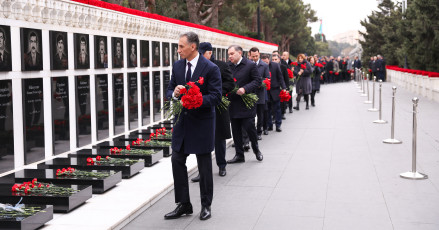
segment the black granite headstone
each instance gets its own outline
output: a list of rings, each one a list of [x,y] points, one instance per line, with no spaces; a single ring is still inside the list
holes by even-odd
[[[165,42],[163,42],[162,44],[162,48],[163,56],[162,54],[163,62],[163,66],[169,66],[170,64],[170,54],[169,43]]]
[[[105,73],[104,75],[96,75],[96,104],[97,118],[96,116],[97,122],[97,139],[100,140],[107,138],[109,135],[109,121],[108,94],[108,77]]]
[[[150,66],[149,59],[150,61],[149,54],[149,41],[142,40],[140,41],[141,57],[141,67],[148,67]]]
[[[178,44],[174,43],[171,44],[172,58],[172,64],[173,66],[175,62],[179,60],[178,48]]]
[[[141,90],[142,98],[141,102],[142,104],[142,125],[144,126],[150,124],[151,111],[150,108],[150,77],[149,72],[142,72],[141,74],[142,92]]]
[[[77,92],[76,93],[77,101],[76,105],[77,125],[77,134],[78,140],[77,145],[78,147],[86,145],[91,143],[91,126],[90,103],[90,77],[87,75],[83,76],[76,76],[76,88]]]
[[[154,100],[153,106],[153,110],[154,122],[159,121],[161,118],[161,112],[160,114],[161,106],[161,97],[160,90],[161,92],[160,81],[160,72],[158,71],[154,72],[153,73],[153,102]]]
[[[124,86],[123,73],[119,73],[117,74],[113,74],[113,93],[114,115],[114,133],[117,134],[122,133],[125,131],[124,110]]]
[[[2,80],[0,83],[0,173],[10,170],[14,168],[14,146],[13,121],[12,98],[12,84],[11,80]]]
[[[52,106],[53,132],[54,136],[53,137],[54,143],[53,145],[55,155],[61,153],[68,151],[70,148],[70,137],[69,114],[69,105],[68,82],[68,77],[55,77],[51,79],[52,81]]]
[[[170,81],[170,71],[163,71],[163,85],[162,94],[161,98],[163,98],[163,103],[164,105],[169,101],[166,96],[167,89]],[[167,109],[165,109],[164,112],[167,112]]]
[[[155,67],[160,66],[160,42],[153,41],[152,44],[152,59],[153,65],[151,66]]]
[[[128,88],[128,92],[129,112],[129,127],[130,129],[134,129],[138,128],[139,123],[138,120],[138,94],[137,85],[138,87],[137,80],[137,73],[129,73],[128,76],[128,84],[129,84]]]
[[[44,111],[43,88],[43,78],[35,78],[31,79],[22,79],[23,89],[23,97],[24,131],[24,156],[25,164],[29,164],[43,159],[45,158],[44,128]]]

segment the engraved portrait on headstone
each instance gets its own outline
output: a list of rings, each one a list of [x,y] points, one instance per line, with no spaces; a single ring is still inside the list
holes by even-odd
[[[104,68],[108,68],[108,60],[107,41],[107,37],[105,36],[100,36],[96,35],[95,37],[94,35],[95,43],[95,68],[98,69]]]
[[[64,70],[68,69],[68,51],[67,44],[68,46],[67,37],[67,33],[65,32],[54,31],[50,31],[50,39],[51,61],[51,69],[54,70]]]
[[[22,61],[22,71],[34,71],[43,69],[43,58],[42,51],[43,47],[42,46],[41,39],[42,35],[41,30],[24,28],[21,28],[21,39]]]
[[[159,66],[160,66],[160,42],[157,42],[153,41],[152,44],[153,55],[152,57],[153,61],[153,65],[154,67]]]
[[[137,40],[133,39],[127,39],[128,48],[127,51],[128,67],[137,67],[137,58],[138,54],[137,49]]]
[[[89,35],[83,34],[74,34],[75,57],[75,68],[78,69],[88,69],[90,68],[89,55],[90,50],[89,47]]]
[[[113,64],[113,68],[122,68],[124,67],[123,54],[123,39],[121,38],[114,38],[113,36],[112,41],[112,46]]]
[[[0,71],[12,71],[11,54],[11,43],[10,28],[11,27],[7,26],[0,25]]]
[[[163,59],[163,66],[169,66],[170,64],[170,56],[169,47],[169,43],[162,43]]]
[[[171,46],[173,47],[171,47],[172,53],[172,64],[173,64],[177,61],[179,60],[178,51],[178,44],[173,43]]]
[[[141,67],[148,67],[150,65],[149,62],[149,41],[140,40],[141,56]]]

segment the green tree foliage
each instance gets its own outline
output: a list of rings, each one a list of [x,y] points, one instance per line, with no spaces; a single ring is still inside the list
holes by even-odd
[[[360,33],[364,36],[365,40],[360,42],[364,51],[363,56],[367,58],[374,55],[381,54],[385,57],[387,64],[392,65],[405,66],[405,59],[407,58],[408,68],[432,71],[439,71],[439,1],[435,0],[409,0],[407,11],[404,16],[400,5],[396,5],[390,0],[384,0],[379,6],[379,11],[374,12],[360,23],[367,29],[365,33]]]

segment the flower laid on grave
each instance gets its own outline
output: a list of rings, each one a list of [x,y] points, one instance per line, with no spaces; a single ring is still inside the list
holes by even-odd
[[[195,82],[189,82],[183,87],[185,88],[180,89],[181,99],[179,100],[173,99],[165,103],[162,110],[168,111],[167,119],[173,117],[177,117],[177,123],[181,113],[184,108],[189,110],[198,108],[202,105],[203,99],[199,86],[196,84],[203,85],[204,83],[204,78],[199,76],[199,80]]]
[[[105,158],[100,157],[102,156],[98,156],[95,158],[96,160],[95,162],[93,158],[87,158],[87,165],[132,165],[138,162],[140,161],[138,160],[123,159],[117,158],[111,158],[110,156],[106,156]]]
[[[57,186],[50,183],[46,183],[38,182],[36,178],[32,179],[34,180],[28,182],[24,182],[21,184],[14,184],[11,190],[12,191],[14,195],[20,196],[28,194],[37,195],[44,195],[67,196],[79,191],[71,188]]]
[[[155,133],[151,133],[150,136],[151,139],[168,139],[172,138],[172,129],[171,131],[167,130],[166,129],[164,126],[163,128],[157,129],[156,128]]]
[[[158,147],[167,147],[171,146],[171,142],[169,141],[162,141],[149,139],[147,140],[137,139],[139,140],[135,141],[132,142],[133,146],[141,146]]]
[[[264,81],[263,79],[262,85],[265,89],[266,88],[267,91],[271,89],[271,79],[267,78],[266,77]]]
[[[46,212],[41,208],[43,207],[35,206],[25,207],[25,205],[18,203],[13,206],[9,204],[6,204],[0,203],[0,218],[4,219],[11,218],[15,218],[19,217],[23,218],[31,216],[39,212]]]
[[[288,91],[284,90],[282,90],[279,95],[280,98],[280,102],[286,102],[290,100],[291,98],[291,96],[290,96]]]
[[[259,99],[257,95],[253,93],[245,93],[242,95],[240,95],[243,101],[248,109],[252,109],[258,100]],[[236,94],[236,93],[239,89],[239,85],[237,84],[237,80],[238,79],[234,78],[235,86],[235,88],[227,94],[229,95],[232,94]]]
[[[111,154],[119,155],[117,154],[124,155],[150,155],[155,154],[155,152],[154,150],[138,149],[129,149],[131,150],[125,149],[115,147],[111,149],[110,150]],[[142,139],[137,139],[140,140]]]
[[[89,171],[77,170],[75,168],[69,167],[67,169],[63,168],[64,169],[57,169],[56,174],[57,177],[61,177],[78,178],[105,178],[110,176],[111,174],[108,172],[93,172]],[[99,159],[101,159],[100,156]]]

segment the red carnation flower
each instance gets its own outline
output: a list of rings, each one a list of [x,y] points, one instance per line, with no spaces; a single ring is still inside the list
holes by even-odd
[[[330,74],[333,74],[333,71],[329,71]]]
[[[180,94],[182,94],[182,95],[187,93],[187,92],[186,88],[182,88],[181,90],[180,88]]]
[[[238,79],[234,78],[234,82],[237,82],[237,80]]]
[[[334,74],[338,76],[339,74],[339,72],[337,72]]]
[[[291,69],[287,69],[288,75],[289,78],[291,79],[295,78],[294,77],[293,73]]]
[[[198,83],[201,85],[205,84],[204,83],[204,78],[203,77],[199,77]]]
[[[347,64],[345,63],[347,62],[342,62],[343,65]]]
[[[292,62],[292,65],[297,66],[299,64],[296,62]]]
[[[370,74],[372,71],[370,68],[369,70]]]
[[[101,156],[97,156],[96,159],[97,161],[101,161]]]
[[[130,145],[127,145],[126,148],[126,150],[131,150]]]
[[[306,64],[301,64],[301,67],[302,69],[306,69]]]
[[[263,81],[263,86],[267,89],[265,90],[270,90],[271,88],[271,79],[267,78],[264,80]]]

